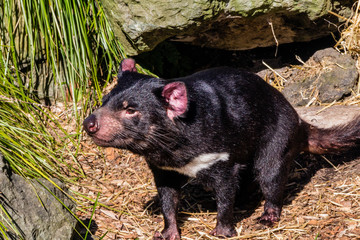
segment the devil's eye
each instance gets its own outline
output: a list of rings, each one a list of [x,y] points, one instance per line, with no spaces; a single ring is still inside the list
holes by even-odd
[[[135,114],[136,112],[136,110],[132,108],[128,108],[124,111],[126,111],[126,114],[131,115]]]

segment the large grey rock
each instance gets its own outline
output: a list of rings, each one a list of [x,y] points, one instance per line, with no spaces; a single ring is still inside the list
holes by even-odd
[[[75,237],[74,230],[77,221],[54,196],[41,185],[45,186],[71,210],[75,210],[75,204],[58,189],[47,181],[41,180],[37,181],[26,179],[16,174],[12,173],[0,153],[0,202],[2,206],[8,213],[14,225],[25,240],[31,239],[34,240],[69,240]],[[7,235],[11,238],[17,239],[15,232],[8,226]],[[0,214],[4,220],[5,214],[0,208]],[[59,186],[63,187],[61,183],[56,181]]]
[[[296,106],[303,106],[307,104],[314,98],[323,103],[330,103],[335,100],[339,100],[348,95],[349,95],[357,83],[359,74],[357,70],[355,60],[349,55],[342,54],[332,48],[317,51],[307,63],[300,69],[295,69],[291,79],[290,77],[282,92],[288,100],[291,103]]]
[[[134,55],[140,52],[151,50],[159,43],[169,38],[177,41],[188,42],[196,45],[231,50],[240,50],[275,45],[274,33],[279,44],[297,41],[309,41],[329,34],[330,31],[337,31],[336,24],[340,21],[327,11],[331,10],[346,17],[350,16],[350,11],[353,1],[317,0],[282,0],[276,1],[254,0],[250,1],[244,0],[231,0],[227,1],[219,0],[172,0],[168,1],[150,0],[145,1],[129,0],[103,0],[102,4],[116,36],[120,39],[128,55]],[[269,24],[273,25],[274,35]]]

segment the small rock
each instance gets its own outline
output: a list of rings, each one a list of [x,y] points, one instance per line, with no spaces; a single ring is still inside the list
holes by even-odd
[[[337,101],[351,94],[352,89],[355,87],[358,80],[358,73],[355,61],[350,55],[344,55],[331,48],[317,51],[305,64],[301,70],[297,69],[293,70],[298,74],[293,74],[285,86],[283,93],[289,102],[295,106],[304,106],[314,101],[319,101],[323,103],[330,103],[336,100]]]

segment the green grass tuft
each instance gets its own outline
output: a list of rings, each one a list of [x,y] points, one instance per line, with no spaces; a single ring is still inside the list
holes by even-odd
[[[66,174],[67,171],[75,172],[79,177],[85,176],[76,160],[82,135],[82,127],[81,122],[93,107],[101,103],[103,89],[113,79],[120,61],[125,55],[120,43],[116,40],[107,21],[99,1],[95,0],[84,1],[64,0],[41,0],[37,1],[27,0],[10,0],[0,3],[0,152],[16,173],[28,178],[44,178],[56,185],[52,180],[54,177],[68,182],[75,181]],[[6,232],[11,231],[16,235],[20,233],[4,209],[0,208],[0,238],[8,239]],[[65,113],[55,113],[50,110],[59,103],[65,105],[65,109],[70,109]],[[69,159],[74,162],[69,164]]]

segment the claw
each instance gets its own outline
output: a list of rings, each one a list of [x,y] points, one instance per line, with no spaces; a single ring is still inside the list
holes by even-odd
[[[232,237],[236,236],[236,232],[234,228],[232,227],[224,227],[216,226],[210,233],[211,235],[216,236],[221,238],[225,238]]]
[[[280,220],[279,214],[277,210],[273,208],[267,208],[262,215],[259,220],[260,223],[269,227],[273,226],[274,224]]]
[[[161,233],[157,231],[155,233],[153,239],[156,240],[180,240],[180,235],[178,231],[171,231],[167,229],[168,230],[163,230]]]

